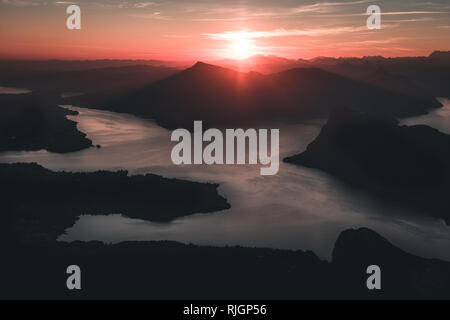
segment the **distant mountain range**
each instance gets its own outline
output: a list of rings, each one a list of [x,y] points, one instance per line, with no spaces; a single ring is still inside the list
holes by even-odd
[[[169,76],[180,70],[169,67],[143,65],[131,65],[129,66],[113,66],[98,68],[78,70],[69,70],[63,71],[57,70],[43,71],[36,67],[36,71],[18,71],[14,73],[0,75],[0,83],[5,86],[27,88],[36,91],[50,93],[79,92],[92,96],[90,101],[101,101],[101,97],[111,97],[126,93]],[[67,68],[72,68],[73,62],[68,62]],[[92,62],[90,65],[97,65]]]
[[[337,107],[349,107],[364,111],[373,111],[390,114],[397,117],[402,117],[423,114],[430,108],[441,107],[440,103],[431,95],[422,94],[419,100],[416,95],[408,94],[408,89],[402,91],[375,85],[369,82],[357,80],[317,68],[296,68],[269,75],[253,72],[243,73],[217,66],[199,62],[192,67],[105,104],[105,108],[120,112],[126,112],[149,118],[156,119],[158,123],[168,128],[191,127],[194,120],[203,120],[205,126],[248,125],[270,121],[294,121],[327,116],[330,111]]]
[[[429,109],[442,106],[435,97],[450,97],[450,52],[435,52],[427,57],[386,58],[382,57],[345,58],[288,59],[272,56],[253,56],[243,61],[225,60],[216,61],[212,64],[200,62],[184,70],[186,64],[151,60],[45,61],[0,61],[0,85],[24,88],[49,93],[53,96],[68,92],[84,93],[80,95],[62,98],[55,102],[129,113],[153,119],[166,128],[191,127],[193,120],[203,120],[206,126],[247,125],[270,121],[297,121],[317,117],[327,117],[330,111],[337,107],[348,107],[363,111],[373,111],[387,113],[396,117],[407,117],[426,113]]]
[[[280,72],[289,69],[311,67],[320,68],[325,70],[361,80],[371,77],[380,67],[392,76],[403,76],[407,78],[422,90],[427,90],[435,96],[450,98],[450,51],[435,51],[428,56],[418,57],[409,57],[387,58],[380,56],[371,56],[359,58],[347,57],[340,58],[318,57],[310,60],[298,59],[286,59],[274,56],[264,56],[260,55],[251,57],[243,61],[229,60],[224,60],[216,61],[217,64],[222,66],[232,68],[238,71],[255,71],[266,74]]]

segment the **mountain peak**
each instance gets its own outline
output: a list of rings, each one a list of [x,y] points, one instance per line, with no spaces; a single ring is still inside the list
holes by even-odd
[[[191,68],[192,69],[216,69],[221,67],[214,65],[206,63],[201,61],[197,61]]]
[[[216,74],[220,73],[221,74],[234,74],[237,72],[235,71],[230,69],[215,65],[206,63],[204,62],[198,61],[191,67],[186,70],[188,73],[192,73],[192,72],[200,74],[212,74],[212,73]]]
[[[197,61],[193,66],[194,67],[200,67],[210,65],[201,61]]]
[[[437,60],[450,60],[450,51],[435,51],[429,55],[429,59],[430,58]]]

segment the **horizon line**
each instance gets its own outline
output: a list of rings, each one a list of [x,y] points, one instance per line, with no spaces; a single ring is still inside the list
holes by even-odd
[[[309,61],[319,58],[342,59],[354,58],[359,59],[375,57],[388,59],[403,58],[412,58],[429,57],[435,53],[450,53],[450,49],[448,50],[431,50],[428,55],[404,55],[394,56],[374,55],[352,56],[333,56],[319,55],[309,59],[301,58],[289,58],[277,55],[269,54],[256,54],[243,59],[222,58],[212,59],[189,59],[183,60],[181,59],[165,60],[153,58],[145,59],[115,58],[80,59],[62,58],[24,58],[4,57],[0,57],[0,61],[37,61],[35,62],[56,61],[74,62],[76,61],[80,62],[93,61],[146,61],[169,62],[177,63],[198,62],[206,61],[210,62],[215,61],[231,61],[242,62],[257,57],[277,58],[294,61],[302,60]]]

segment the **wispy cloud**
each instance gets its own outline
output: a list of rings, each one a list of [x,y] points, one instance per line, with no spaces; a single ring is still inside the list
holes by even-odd
[[[68,5],[75,4],[75,2],[71,1],[55,1],[54,4],[59,5]]]
[[[139,3],[135,3],[133,7],[136,8],[143,8],[152,7],[158,4],[154,3],[156,2],[137,2]]]
[[[285,6],[275,3],[270,6],[255,5],[249,4],[244,6],[237,4],[219,3],[212,1],[208,4],[204,3],[200,6],[196,3],[184,6],[184,11],[189,14],[199,16],[190,20],[193,21],[229,21],[271,18],[280,18],[293,17],[305,14],[327,14],[339,12],[347,7],[362,4],[372,3],[375,0],[359,0],[357,1],[325,2],[319,2],[306,5],[296,6]]]
[[[425,17],[421,18],[415,18],[407,19],[395,20],[395,21],[400,23],[407,22],[425,22],[434,21],[438,20],[438,19],[430,17]]]
[[[47,3],[46,1],[34,0],[36,1],[26,0],[2,0],[2,3],[6,5],[17,6],[35,6],[46,5]]]
[[[363,4],[373,2],[373,0],[360,0],[358,1],[335,2],[319,2],[314,4],[297,7],[290,10],[290,13],[304,13],[308,12],[319,13],[328,13],[333,12],[338,8],[336,7],[350,6],[359,4]]]
[[[382,15],[418,15],[435,14],[446,14],[450,12],[440,11],[399,11],[397,12],[382,12]]]
[[[125,1],[107,0],[102,1],[95,1],[88,3],[104,7],[129,8],[137,8],[135,9],[153,7],[158,5],[158,3],[150,1]],[[15,6],[31,6],[54,5],[68,5],[76,3],[86,3],[82,1],[58,1],[36,0],[2,0],[1,2],[6,5]]]
[[[247,39],[270,38],[276,37],[299,36],[311,36],[330,35],[334,35],[344,33],[358,32],[363,31],[367,31],[367,26],[359,26],[357,27],[330,27],[326,28],[306,29],[278,29],[267,31],[250,31],[246,30],[236,31],[231,31],[220,33],[203,33],[203,36],[205,36],[215,40],[225,40],[229,41],[239,39]]]
[[[128,9],[142,9],[155,7],[160,5],[159,3],[151,1],[130,1],[110,0],[106,0],[102,1],[95,1],[91,3],[97,6],[111,8]]]
[[[223,21],[242,21],[249,20],[249,18],[247,17],[232,17],[228,18],[197,18],[191,19],[191,21],[206,22]]]
[[[425,15],[442,15],[449,14],[450,12],[446,11],[385,11],[387,12],[382,11],[381,14],[383,16],[399,16],[418,15],[416,16]],[[329,14],[325,14],[321,16],[322,18],[333,17],[337,18],[338,17],[351,17],[368,16],[371,14],[369,13],[363,12],[365,13],[341,13]]]
[[[153,12],[149,13],[136,13],[128,14],[128,16],[136,18],[146,19],[165,20],[171,20],[173,19],[169,16],[162,15],[161,12]]]
[[[168,16],[162,15],[161,12],[153,12],[149,13],[131,13],[127,15],[130,17],[142,19],[162,20],[172,20],[172,18]]]

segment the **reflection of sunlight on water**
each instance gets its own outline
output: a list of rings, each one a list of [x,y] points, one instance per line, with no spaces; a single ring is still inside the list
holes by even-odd
[[[99,240],[110,242],[133,240],[174,240],[190,243],[214,245],[240,245],[312,250],[322,257],[329,258],[334,242],[341,231],[348,228],[365,226],[376,230],[404,249],[423,256],[450,259],[450,237],[447,226],[440,221],[409,215],[404,212],[377,203],[366,196],[352,190],[320,171],[290,165],[280,162],[280,172],[274,176],[260,176],[260,165],[209,166],[203,165],[182,166],[178,167],[171,164],[170,153],[173,145],[170,141],[170,132],[158,126],[153,122],[124,114],[78,108],[79,115],[69,117],[77,121],[79,130],[85,132],[94,143],[102,145],[101,149],[92,148],[77,152],[63,155],[44,152],[13,152],[0,154],[0,162],[36,162],[53,170],[90,171],[101,169],[128,169],[131,174],[155,173],[168,177],[176,177],[199,181],[211,181],[221,183],[219,192],[228,199],[233,208],[222,212],[194,215],[182,218],[170,223],[163,224],[127,218],[117,214],[106,216],[84,216],[59,239],[64,241],[81,240]],[[320,130],[321,122],[293,125],[280,126],[280,158],[300,152],[314,139]]]

